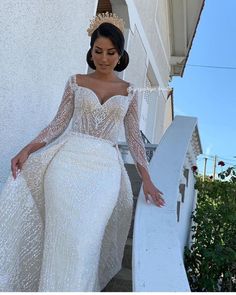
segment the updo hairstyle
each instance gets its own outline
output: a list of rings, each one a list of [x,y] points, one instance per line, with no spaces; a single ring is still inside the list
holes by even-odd
[[[91,36],[90,47],[89,51],[87,53],[87,57],[86,59],[88,64],[91,68],[95,70],[96,68],[95,64],[94,63],[92,59],[91,61],[92,55],[91,53],[94,43],[98,37],[105,37],[110,39],[117,51],[120,57],[119,62],[114,69],[116,71],[120,72],[122,71],[128,66],[129,62],[129,56],[125,49],[124,48],[125,40],[123,34],[119,28],[110,23],[102,23],[92,34]]]

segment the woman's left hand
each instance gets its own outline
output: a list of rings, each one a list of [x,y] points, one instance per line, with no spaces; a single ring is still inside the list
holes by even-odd
[[[146,179],[148,180],[143,180],[143,190],[147,203],[149,200],[149,196],[151,196],[155,204],[159,207],[161,207],[165,205],[165,201],[162,196],[163,194],[152,182],[150,179]]]

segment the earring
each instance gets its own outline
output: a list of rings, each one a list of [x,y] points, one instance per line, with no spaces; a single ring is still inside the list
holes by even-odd
[[[117,63],[118,64],[120,64],[120,58]]]

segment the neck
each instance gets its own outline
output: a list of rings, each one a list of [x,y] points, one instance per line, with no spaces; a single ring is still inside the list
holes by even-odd
[[[95,72],[90,75],[93,76],[93,77],[101,80],[112,81],[115,79],[117,79],[117,77],[114,73],[114,72],[109,73],[105,74],[100,72],[97,72],[95,69]]]

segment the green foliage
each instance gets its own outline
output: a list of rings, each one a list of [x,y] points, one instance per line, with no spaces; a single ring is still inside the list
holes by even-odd
[[[192,234],[193,242],[190,249],[186,247],[184,256],[185,266],[192,291],[200,292],[204,291],[211,292],[221,291],[222,292],[229,292],[236,291],[236,183],[233,181],[212,181],[208,180],[204,182],[198,177],[196,184],[196,189],[198,190],[197,205],[195,210],[192,215],[194,223],[192,227]]]

